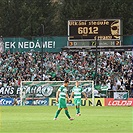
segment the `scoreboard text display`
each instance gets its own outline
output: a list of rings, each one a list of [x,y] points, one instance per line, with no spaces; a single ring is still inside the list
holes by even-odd
[[[121,23],[120,19],[108,19],[104,20],[69,20],[68,23],[68,41],[79,41],[83,40],[83,41],[87,40],[85,41],[92,40],[119,40],[121,39],[120,34],[121,36]]]

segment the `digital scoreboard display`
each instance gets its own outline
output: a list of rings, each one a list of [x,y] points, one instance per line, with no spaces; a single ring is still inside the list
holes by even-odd
[[[96,46],[96,41],[68,41],[68,46],[72,46],[70,47],[75,46],[84,46],[82,47],[87,46]],[[97,42],[97,46],[120,46],[121,45],[121,41],[119,40],[101,40]]]
[[[85,41],[92,40],[120,40],[121,38],[121,23],[120,19],[108,19],[104,20],[69,20],[68,23],[68,41],[79,41],[83,40],[83,41],[87,40]]]

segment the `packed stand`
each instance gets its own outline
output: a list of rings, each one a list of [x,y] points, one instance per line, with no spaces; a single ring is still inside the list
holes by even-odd
[[[0,56],[0,86],[19,86],[21,81],[40,81],[45,80],[56,81],[60,81],[64,80],[65,77],[68,77],[71,81],[80,80],[95,80],[96,84],[95,88],[98,90],[102,88],[104,89],[117,90],[127,90],[132,91],[133,89],[133,73],[132,69],[133,65],[132,59],[132,55],[126,53],[126,52],[121,53],[116,52],[113,54],[108,52],[108,53],[97,54],[97,76],[95,68],[96,64],[95,53],[90,52],[84,53],[86,52],[73,53],[61,52],[56,54],[54,53],[44,53],[42,59],[42,54],[38,52],[26,52],[20,53],[18,52],[14,53],[10,53],[10,51],[6,52],[8,53],[1,53]]]

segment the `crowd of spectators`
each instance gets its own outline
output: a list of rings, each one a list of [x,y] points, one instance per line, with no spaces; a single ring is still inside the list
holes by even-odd
[[[132,69],[133,65],[132,59],[132,55],[125,52],[120,53],[116,52],[114,54],[111,52],[106,53],[104,52],[100,54],[101,53],[98,53],[97,58],[97,75],[96,72],[96,68],[95,70],[96,62],[95,53],[91,52],[76,52],[70,53],[66,52],[54,53],[47,53],[45,52],[42,57],[42,54],[38,52],[25,52],[21,53],[17,52],[11,54],[9,50],[8,52],[0,53],[0,86],[19,86],[21,81],[40,81],[45,80],[56,81],[60,81],[64,80],[64,78],[68,77],[71,81],[80,80],[95,80],[96,78],[96,84],[95,88],[97,89],[101,88],[105,88],[113,90],[131,90],[133,82],[133,73]]]

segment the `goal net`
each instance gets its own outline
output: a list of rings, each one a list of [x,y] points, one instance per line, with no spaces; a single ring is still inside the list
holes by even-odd
[[[30,105],[37,105],[37,101],[40,100],[51,97],[51,98],[55,98],[56,97],[56,93],[58,89],[62,84],[63,86],[63,81],[23,81],[21,82],[20,97],[20,104],[23,105],[28,105],[29,101],[30,101]],[[83,89],[83,90],[87,95],[87,97],[92,98],[92,106],[94,106],[94,81],[79,81],[80,85]],[[75,86],[75,81],[69,81],[68,90],[69,97],[71,94],[73,86]]]

